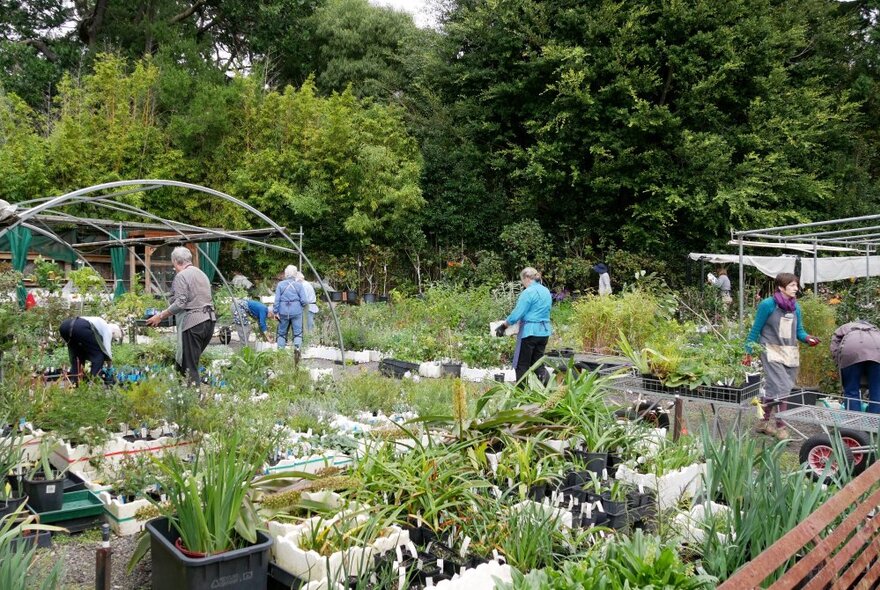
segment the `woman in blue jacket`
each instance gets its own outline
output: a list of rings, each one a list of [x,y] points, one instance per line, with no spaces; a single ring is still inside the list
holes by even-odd
[[[745,364],[750,364],[753,344],[758,343],[762,347],[761,358],[765,381],[764,394],[764,418],[757,427],[757,431],[784,439],[789,437],[782,421],[776,420],[774,425],[769,416],[776,410],[785,410],[785,402],[777,401],[789,395],[798,375],[799,367],[799,341],[815,347],[820,341],[817,337],[808,335],[803,326],[801,309],[796,300],[796,295],[799,288],[799,277],[790,273],[780,273],[775,279],[775,293],[758,304],[753,325],[747,339]]]
[[[539,282],[539,272],[530,266],[521,271],[520,276],[524,289],[520,294],[515,308],[502,324],[496,330],[497,336],[502,336],[508,326],[519,324],[518,340],[513,362],[515,368],[517,381],[521,382],[522,378],[532,365],[543,357],[548,339],[552,332],[550,321],[550,313],[552,297],[548,289]],[[546,383],[549,377],[545,368],[542,366],[535,370],[540,379]]]

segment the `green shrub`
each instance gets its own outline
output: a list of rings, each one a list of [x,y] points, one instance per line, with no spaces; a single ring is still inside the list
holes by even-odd
[[[577,332],[584,350],[593,351],[603,354],[610,354],[615,352],[620,330],[635,349],[644,347],[650,336],[657,328],[658,301],[655,296],[638,290],[610,296],[589,296],[574,303],[574,312]]]
[[[817,347],[809,347],[801,346],[800,368],[797,382],[803,386],[820,387],[824,391],[834,392],[839,390],[839,381],[838,370],[830,354],[829,342],[837,326],[837,319],[835,309],[816,296],[809,295],[798,300],[802,311],[804,329],[810,334],[819,338],[821,342]]]

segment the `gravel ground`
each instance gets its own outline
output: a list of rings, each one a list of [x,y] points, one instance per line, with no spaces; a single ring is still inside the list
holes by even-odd
[[[53,535],[53,547],[38,551],[39,567],[46,572],[58,563],[62,564],[61,590],[83,590],[95,588],[95,573],[96,551],[100,544],[100,532],[96,529],[72,535],[59,534]],[[137,536],[120,537],[113,535],[111,539],[111,548],[113,552],[111,558],[112,588],[120,590],[141,590],[150,588],[151,571],[149,554],[131,573],[126,572],[127,563],[135,548]]]

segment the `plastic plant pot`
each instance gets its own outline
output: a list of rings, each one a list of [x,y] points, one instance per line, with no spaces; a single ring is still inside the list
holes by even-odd
[[[28,499],[28,504],[38,513],[60,511],[63,505],[64,485],[64,478],[49,480],[40,479],[36,480],[32,480],[25,478],[23,481],[24,492]]]
[[[208,590],[219,588],[226,590],[266,590],[268,582],[269,551],[273,542],[271,538],[261,532],[257,532],[257,543],[250,546],[204,557],[188,557],[176,548],[175,544],[179,537],[166,518],[159,518],[148,522],[145,527],[151,538],[152,570],[152,590],[178,589],[183,590]]]

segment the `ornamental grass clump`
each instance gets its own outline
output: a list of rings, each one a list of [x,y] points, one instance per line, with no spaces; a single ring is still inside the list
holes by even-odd
[[[167,515],[172,526],[179,534],[183,546],[190,552],[210,555],[241,547],[245,543],[256,543],[256,515],[248,495],[251,481],[258,468],[253,456],[242,443],[240,435],[234,434],[224,442],[214,445],[206,444],[192,463],[187,463],[174,454],[169,454],[157,461],[162,475],[162,487],[168,501],[167,505],[156,505]]]

